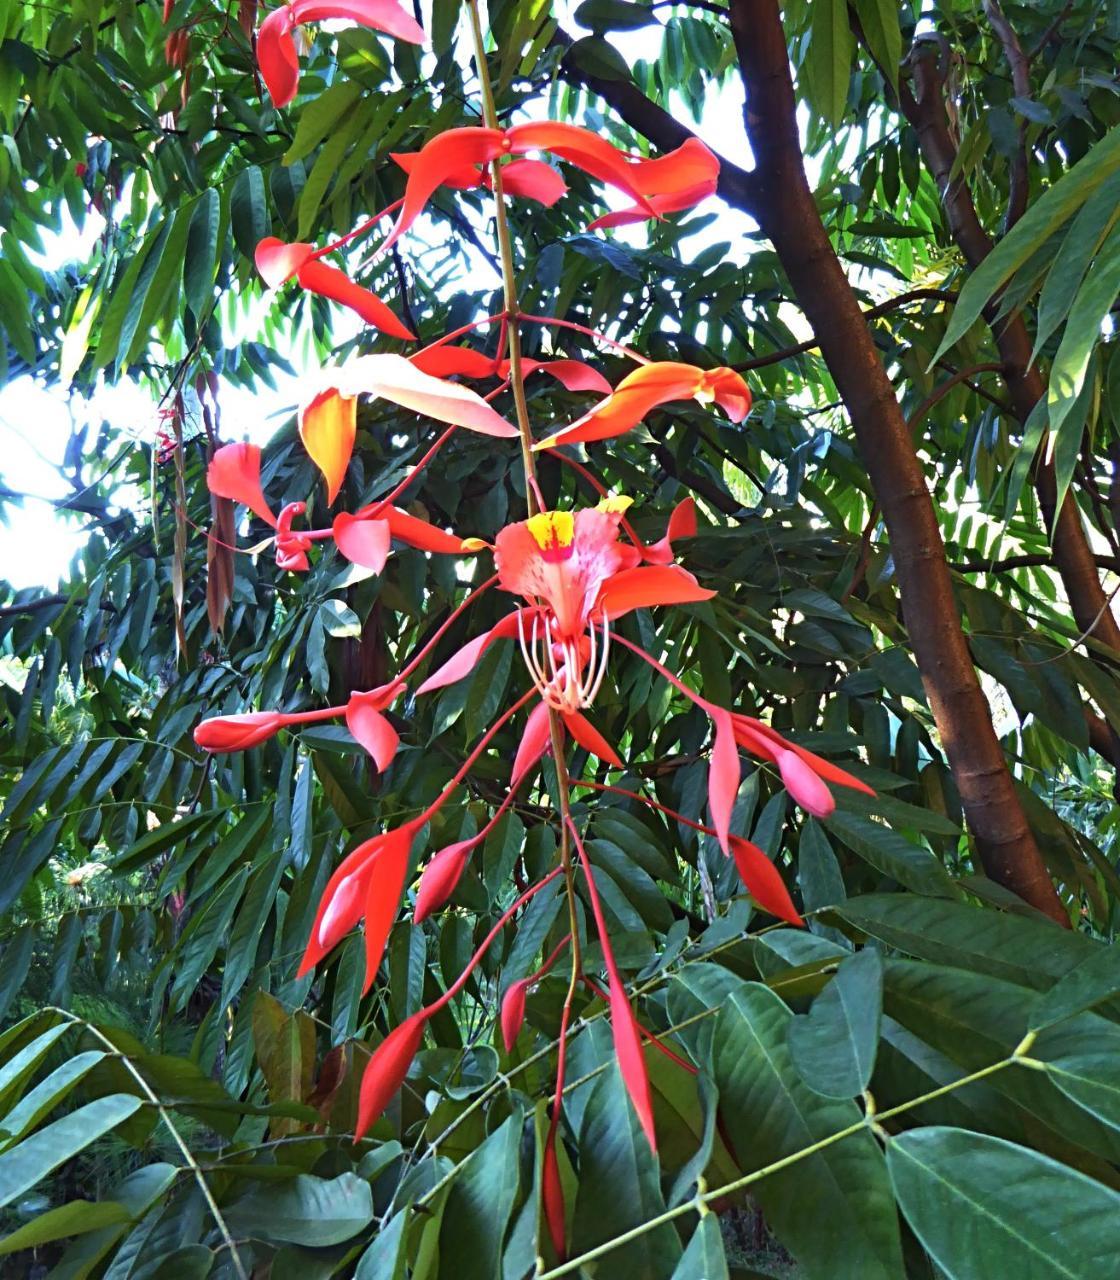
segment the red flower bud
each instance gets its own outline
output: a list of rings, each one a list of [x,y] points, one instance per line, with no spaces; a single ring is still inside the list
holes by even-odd
[[[393,1029],[377,1048],[365,1068],[360,1089],[358,1115],[355,1138],[362,1137],[381,1115],[402,1084],[421,1043],[427,1020],[427,1010],[421,1010]]]
[[[286,724],[287,719],[282,713],[274,711],[258,712],[211,718],[202,722],[195,728],[193,736],[196,745],[207,751],[218,753],[238,751],[250,748],[274,736]]]
[[[500,1019],[504,1045],[507,1053],[511,1053],[524,1021],[527,989],[533,978],[526,978],[513,983],[504,994],[501,1005]]]
[[[456,888],[470,854],[482,838],[484,832],[479,835],[447,846],[441,850],[429,861],[422,874],[414,912],[414,922],[419,923],[446,903]]]
[[[783,782],[795,802],[816,818],[826,818],[835,810],[835,801],[829,789],[805,760],[792,750],[778,750],[777,761]]]

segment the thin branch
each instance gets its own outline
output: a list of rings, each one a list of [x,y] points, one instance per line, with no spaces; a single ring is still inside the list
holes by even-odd
[[[955,291],[931,287],[915,289],[886,300],[864,311],[864,319],[870,321],[916,301],[933,300],[955,302],[958,296]],[[731,367],[739,371],[746,371],[771,365],[819,347],[820,339],[815,336],[785,349],[737,363]]]
[[[1030,62],[1011,23],[1003,12],[998,0],[984,0],[984,10],[994,31],[1002,46],[1011,72],[1015,95],[1029,99],[1031,92]],[[1004,220],[1004,232],[1009,231],[1026,211],[1029,192],[1029,177],[1027,143],[1027,123],[1022,119],[1019,124],[1016,151],[1011,166],[1009,198]]]
[[[1048,553],[1024,553],[997,560],[985,560],[951,563],[950,567],[956,571],[964,573],[983,572],[991,573],[1008,571],[1028,567],[1056,567],[1052,555]],[[1120,573],[1120,557],[1101,555],[1097,555],[1093,557],[1098,566],[1109,571]]]

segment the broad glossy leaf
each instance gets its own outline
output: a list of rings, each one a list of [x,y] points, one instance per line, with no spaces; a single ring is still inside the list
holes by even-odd
[[[369,1225],[373,1218],[373,1204],[369,1183],[351,1173],[343,1173],[332,1179],[301,1175],[287,1183],[265,1186],[248,1194],[229,1206],[225,1214],[231,1230],[236,1236],[325,1248],[350,1240]]]
[[[906,1220],[950,1280],[987,1280],[996,1275],[1016,1276],[1019,1280],[1081,1280],[1110,1273],[1120,1252],[1120,1194],[1049,1158],[997,1138],[946,1127],[930,1127],[901,1134],[889,1143],[887,1157],[892,1181]]]
[[[809,1012],[789,1023],[788,1042],[794,1063],[803,1080],[815,1092],[830,1098],[850,1098],[862,1093],[870,1081],[878,1045],[882,1003],[882,963],[878,953],[869,947],[844,960],[832,980],[814,1001]]]

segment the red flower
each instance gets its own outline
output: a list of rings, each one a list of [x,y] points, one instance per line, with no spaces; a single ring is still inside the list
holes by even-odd
[[[268,14],[261,26],[256,41],[257,60],[263,78],[276,107],[286,106],[296,94],[299,76],[299,62],[292,32],[297,25],[331,19],[347,19],[411,43],[424,43],[424,32],[412,17],[394,0],[293,0]]]
[[[282,713],[273,711],[264,711],[211,718],[203,721],[195,727],[193,737],[197,746],[212,753],[223,753],[243,750],[257,745],[271,738],[289,723],[290,719]]]
[[[319,260],[330,248],[319,250],[304,242],[286,243],[274,237],[266,237],[258,243],[255,253],[255,264],[269,288],[277,288],[294,277],[303,289],[337,302],[351,309],[369,324],[390,336],[409,341],[415,340],[415,335],[403,324],[386,304],[371,291],[353,282],[343,271]]]
[[[544,162],[522,158],[507,164],[501,170],[503,193],[511,196],[531,199],[550,208],[567,192],[567,186],[560,174]],[[439,184],[451,189],[469,190],[477,188],[492,189],[493,179],[489,169],[481,169],[468,163],[463,168],[450,171]],[[390,153],[390,157],[408,174],[412,173],[422,152]]]
[[[360,1088],[356,1133],[356,1137],[363,1135],[381,1115],[404,1081],[422,1041],[429,1014],[427,1010],[420,1010],[391,1031],[376,1049],[365,1067]]]
[[[719,160],[699,139],[690,138],[674,151],[664,156],[639,162],[635,181],[658,216],[690,208],[716,191],[719,172]],[[589,224],[588,231],[646,221],[651,214],[642,205],[635,206],[606,214]]]
[[[431,347],[410,357],[411,362],[426,373],[443,378],[458,375],[474,378],[498,378],[504,381],[510,377],[510,365],[508,360],[489,357],[471,348],[445,345]],[[526,376],[536,371],[544,372],[556,378],[566,389],[574,391],[594,391],[610,395],[610,385],[600,373],[585,362],[569,359],[544,361],[522,358],[520,365],[522,374]]]
[[[623,434],[633,428],[654,408],[669,402],[694,398],[703,403],[717,402],[734,422],[740,422],[748,415],[751,405],[751,393],[739,373],[727,367],[705,370],[690,365],[673,362],[651,362],[640,366],[627,375],[607,398],[571,425],[534,446],[537,450],[554,448],[562,445],[595,441]]]

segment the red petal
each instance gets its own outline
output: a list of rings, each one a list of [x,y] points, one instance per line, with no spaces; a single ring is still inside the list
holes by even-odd
[[[608,968],[610,1000],[610,1014],[615,1052],[622,1077],[651,1147],[656,1152],[656,1138],[649,1082],[641,1044],[639,1029],[624,986],[611,958]],[[605,955],[610,951],[609,942],[605,933],[601,933],[600,939]]]
[[[692,398],[701,385],[704,371],[697,367],[673,362],[654,362],[635,369],[620,382],[609,397],[568,427],[536,445],[537,450],[566,444],[595,441],[623,434],[634,427],[655,407],[673,401]]]
[[[348,397],[366,394],[387,399],[405,408],[446,423],[462,427],[491,436],[515,439],[518,430],[498,414],[470,388],[429,376],[403,356],[386,353],[359,357],[332,374],[337,391]]]
[[[676,506],[671,514],[664,537],[656,543],[642,549],[642,558],[651,564],[670,564],[674,559],[673,542],[678,539],[695,537],[698,529],[695,500],[689,496]]]
[[[719,175],[719,159],[699,138],[690,138],[673,151],[663,156],[639,161],[635,180],[647,195],[679,195],[701,186],[708,186],[713,191]]]
[[[435,553],[462,555],[471,554],[463,549],[463,540],[459,535],[447,532],[430,523],[394,507],[388,507],[381,513],[393,536],[413,547]]]
[[[324,953],[332,949],[358,923],[363,911],[363,886],[360,874],[354,873],[346,876],[339,882],[329,900],[318,924],[315,936]]]
[[[332,533],[340,553],[353,563],[372,569],[377,574],[382,573],[390,549],[391,532],[389,523],[384,519],[361,518],[341,512],[332,522]]]
[[[546,150],[576,165],[593,176],[628,193],[641,205],[649,207],[648,200],[635,183],[637,166],[627,160],[624,154],[598,134],[578,126],[552,121],[519,124],[506,132],[514,154],[537,150]]]
[[[426,143],[411,163],[402,207],[396,223],[379,251],[386,252],[412,224],[423,210],[431,196],[449,175],[461,174],[464,168],[487,163],[502,152],[503,132],[475,126],[444,131]]]
[[[416,20],[394,0],[293,0],[292,9],[295,21],[299,23],[319,22],[335,19],[345,19],[384,32],[404,41],[416,44],[424,44],[425,33]]]
[[[351,309],[369,324],[390,336],[414,342],[415,336],[382,300],[369,290],[355,283],[340,269],[319,261],[308,261],[297,271],[297,279],[302,287],[339,303]]]
[[[690,208],[715,192],[715,184],[704,183],[671,195],[657,195],[649,197],[648,204],[657,216]],[[634,205],[598,217],[587,225],[586,231],[599,230],[648,221],[652,214],[640,205]]]
[[[562,176],[550,166],[541,161],[528,159],[519,159],[503,166],[501,172],[503,189],[506,194],[516,197],[532,199],[550,208],[569,190]]]
[[[274,237],[266,237],[257,244],[254,259],[258,272],[270,288],[277,288],[295,275],[302,266],[313,258],[316,251],[312,245],[300,242],[288,243]]]
[[[574,391],[589,391],[601,394],[610,394],[612,388],[606,378],[591,366],[582,361],[565,359],[548,361],[522,360],[522,368],[525,373],[537,371],[549,374],[558,380],[566,389]],[[502,361],[499,368],[500,376],[508,377],[509,361]]]
[[[445,175],[440,185],[452,189],[473,189],[485,184],[486,174],[474,166],[466,165],[460,170],[455,170]],[[390,153],[390,157],[407,175],[412,173],[420,152],[403,152],[401,153]]]
[[[599,607],[613,620],[636,608],[641,608],[706,601],[716,596],[717,592],[702,588],[692,574],[677,565],[643,566],[622,570],[607,580],[600,594]]]
[[[284,5],[266,15],[256,38],[256,53],[258,65],[273,102],[277,108],[287,105],[295,95],[299,77],[299,62],[291,32],[294,20],[290,6]]]
[[[835,800],[826,785],[805,761],[792,750],[780,750],[777,754],[777,761],[783,782],[790,795],[799,806],[817,818],[827,818],[836,809]]]
[[[375,854],[368,873],[365,910],[366,972],[363,991],[368,991],[379,969],[391,928],[396,918],[403,894],[414,832],[414,827],[407,825],[388,834],[384,843]]]
[[[578,712],[572,713],[561,713],[567,731],[577,744],[600,759],[619,769],[624,765],[614,749],[585,716]]]
[[[339,394],[337,390],[329,389],[322,392],[301,409],[299,417],[299,432],[307,452],[324,476],[328,489],[328,504],[333,503],[343,482],[352,452],[356,434],[356,398]]]
[[[709,371],[704,376],[702,390],[710,394],[733,422],[739,423],[748,415],[752,402],[751,392],[739,373],[727,367],[720,367]]]
[[[351,734],[365,749],[373,759],[379,772],[384,773],[391,763],[399,745],[399,736],[385,716],[363,699],[361,694],[351,696],[346,708],[346,725]]]
[[[512,639],[518,632],[517,611],[505,617],[486,633],[471,640],[423,682],[417,690],[417,694],[424,694],[458,681],[472,671],[489,645],[499,639]]]
[[[748,840],[732,835],[730,839],[730,850],[741,879],[749,892],[767,912],[796,925],[803,925],[804,921],[797,911],[782,877],[773,863],[760,848]]]
[[[350,922],[346,928],[352,928],[360,917],[364,906],[362,900],[366,871],[372,859],[388,838],[386,834],[382,833],[362,843],[347,855],[332,875],[320,900],[297,976],[302,977],[314,967],[339,939],[338,923],[342,916],[340,908],[344,907]],[[342,891],[343,902],[332,910],[336,897]],[[357,890],[357,906],[355,910],[351,896],[353,888]]]
[[[497,376],[497,366],[495,360],[474,349],[459,346],[441,345],[418,353],[408,358],[417,368],[434,377],[443,378],[458,375],[474,378],[484,378]]]
[[[504,1045],[507,1054],[511,1053],[524,1021],[527,989],[533,979],[527,978],[513,983],[506,991],[502,999],[500,1013],[500,1022]]]
[[[271,526],[276,527],[277,519],[265,500],[260,482],[261,450],[259,446],[246,443],[231,443],[216,450],[207,468],[207,484],[211,493],[246,505]]]
[[[413,916],[414,923],[418,924],[446,903],[456,888],[471,853],[483,837],[483,832],[478,835],[447,846],[435,854],[425,866],[419,885]]]
[[[721,708],[709,705],[708,710],[715,728],[715,738],[709,766],[709,809],[718,840],[725,853],[729,852],[729,836],[732,813],[740,781],[740,763],[730,713]]]
[[[287,722],[284,714],[274,711],[265,711],[210,718],[196,725],[193,736],[196,746],[213,753],[231,752],[250,748],[274,736]]]
[[[358,1113],[355,1138],[361,1138],[379,1118],[403,1083],[422,1042],[427,1019],[426,1011],[421,1010],[392,1030],[373,1053],[364,1071],[360,1088]]]
[[[530,714],[514,760],[511,776],[511,788],[515,790],[527,773],[542,757],[549,745],[550,739],[550,719],[549,708],[542,700],[534,706]]]

